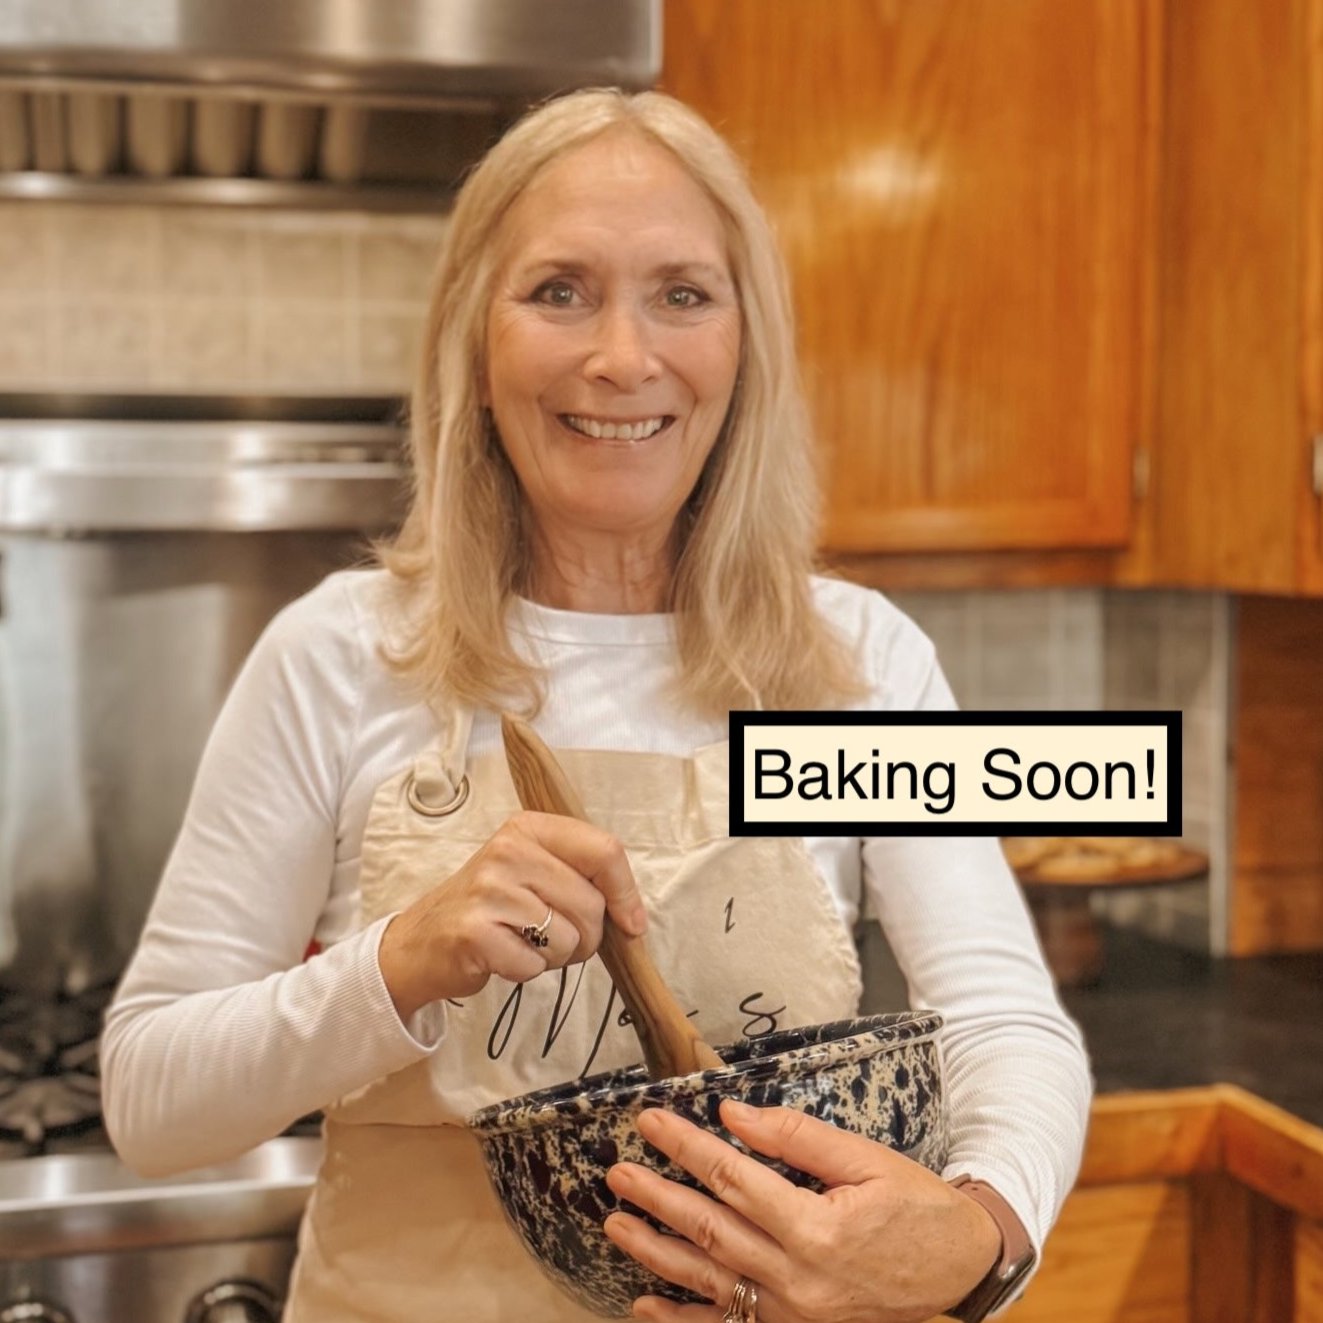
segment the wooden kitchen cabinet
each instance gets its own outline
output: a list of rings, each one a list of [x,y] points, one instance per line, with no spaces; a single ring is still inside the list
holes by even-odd
[[[1167,0],[1160,237],[1158,377],[1149,490],[1131,551],[1118,567],[1117,581],[1262,593],[1323,594],[1323,532],[1313,439],[1323,433],[1323,0],[1279,0],[1257,5],[1238,0]]]
[[[1294,1244],[1295,1314],[1296,1323],[1323,1323],[1323,1221],[1303,1222],[1298,1226]]]
[[[1303,465],[1296,447],[1298,586],[1309,593],[1323,595],[1323,0],[1309,0],[1306,12],[1304,46],[1306,83],[1303,180],[1304,202],[1302,222],[1303,242],[1300,354],[1303,415],[1302,439],[1307,445],[1308,484],[1299,482]]]
[[[1237,697],[1230,716],[1230,741],[1235,752],[1236,782],[1230,847],[1233,884],[1228,900],[1227,933],[1229,954],[1240,956],[1323,950],[1323,742],[1323,601],[1253,595],[1239,602],[1234,618],[1232,691]]]
[[[831,0],[666,0],[664,87],[704,113],[742,152],[779,233],[795,289],[803,370],[825,464],[828,550],[850,553],[1097,549],[1124,546],[1132,533],[1134,459],[1150,413],[1161,0]]]
[[[1046,1247],[1043,1262],[1022,1299],[1005,1314],[1008,1323],[1323,1323],[1323,1132],[1232,1085],[1105,1096],[1095,1100],[1081,1176]]]
[[[1190,1194],[1183,1182],[1151,1181],[1080,1189],[1072,1193],[1045,1251],[1043,1266],[1023,1299],[1005,1316],[1014,1323],[1164,1323],[1195,1323],[1189,1312],[1191,1236]]]

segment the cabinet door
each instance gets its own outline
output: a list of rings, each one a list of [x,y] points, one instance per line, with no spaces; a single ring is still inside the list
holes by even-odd
[[[827,545],[842,552],[1122,546],[1129,537],[1134,447],[1148,412],[1145,364],[1152,336],[1149,299],[1159,4],[1152,0],[842,0],[667,0],[664,87],[704,113],[743,153],[780,234],[796,291],[802,362],[828,478]]]
[[[1257,593],[1294,592],[1298,583],[1298,543],[1310,521],[1309,457],[1300,396],[1302,257],[1301,167],[1315,147],[1306,128],[1304,0],[1257,4],[1236,0],[1168,4],[1164,37],[1164,158],[1159,310],[1161,336],[1151,485],[1136,543],[1144,548],[1136,581]]]
[[[1323,1323],[1323,1223],[1301,1219],[1297,1229],[1295,1262],[1296,1294],[1293,1323]]]
[[[1323,0],[1309,0],[1306,13],[1304,52],[1306,85],[1303,175],[1303,240],[1301,322],[1302,355],[1303,443],[1295,473],[1302,495],[1297,545],[1299,586],[1306,592],[1323,595]]]
[[[1183,1181],[1148,1181],[1077,1189],[1071,1193],[1044,1250],[1042,1266],[1021,1300],[1005,1314],[1006,1323],[1159,1323],[1208,1323],[1191,1317],[1189,1306],[1191,1265],[1190,1198]]]

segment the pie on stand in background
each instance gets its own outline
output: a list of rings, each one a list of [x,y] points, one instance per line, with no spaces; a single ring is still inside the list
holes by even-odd
[[[1002,840],[1003,849],[1029,900],[1048,963],[1061,986],[1078,986],[1095,982],[1103,971],[1104,953],[1101,928],[1090,907],[1090,894],[1104,888],[1138,887],[1191,880],[1207,874],[1208,856],[1177,841],[1139,837],[1113,836],[1109,837],[1010,837]]]

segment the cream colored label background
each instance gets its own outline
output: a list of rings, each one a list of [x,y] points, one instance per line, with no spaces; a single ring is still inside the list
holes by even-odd
[[[744,819],[749,824],[783,821],[909,823],[1163,823],[1167,808],[1166,730],[1158,725],[1022,725],[999,722],[987,725],[756,725],[744,729]],[[790,755],[794,789],[783,799],[754,797],[758,749],[782,749]],[[880,763],[880,799],[860,798],[850,789],[844,798],[836,798],[838,753],[843,750],[847,770],[860,760],[868,763],[856,780],[871,795],[872,762]],[[1011,789],[1011,783],[984,770],[984,756],[998,748],[1012,749],[1021,759],[1017,767],[1003,754],[994,761],[1021,777],[1021,791],[1014,799],[998,800],[984,793],[984,781],[999,793]],[[1099,772],[1099,787],[1093,799],[1074,799],[1065,790],[1065,770],[1076,762],[1090,762]],[[1028,793],[1027,778],[1032,763],[1053,762],[1062,774],[1062,785],[1053,799],[1038,799]],[[832,799],[804,799],[799,793],[802,763],[826,763]],[[944,769],[934,772],[934,796],[924,795],[924,769],[933,763],[954,763],[954,796],[949,812],[931,812],[923,807],[926,797],[943,804],[948,783]],[[896,778],[897,799],[886,799],[886,762],[912,762],[918,771],[917,797],[910,799],[908,772]],[[1135,799],[1129,798],[1129,779],[1123,768],[1113,779],[1113,798],[1106,798],[1105,764],[1125,761],[1135,768]],[[1072,780],[1078,791],[1087,791],[1091,779],[1081,768]],[[1050,788],[1051,775],[1042,770],[1034,782],[1043,793]],[[1154,778],[1148,786],[1147,750],[1154,751]],[[775,790],[785,787],[782,778],[768,777],[764,781]]]

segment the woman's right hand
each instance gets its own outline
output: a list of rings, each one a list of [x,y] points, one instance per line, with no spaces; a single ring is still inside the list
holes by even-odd
[[[546,970],[589,959],[601,942],[604,911],[626,932],[640,936],[646,928],[646,913],[623,847],[616,838],[596,826],[559,815],[525,811],[512,816],[461,868],[393,918],[383,934],[378,957],[383,978],[402,1021],[430,1002],[473,995],[494,975],[513,982],[526,982]],[[525,925],[541,925],[551,909],[547,946],[537,948],[520,933]]]

